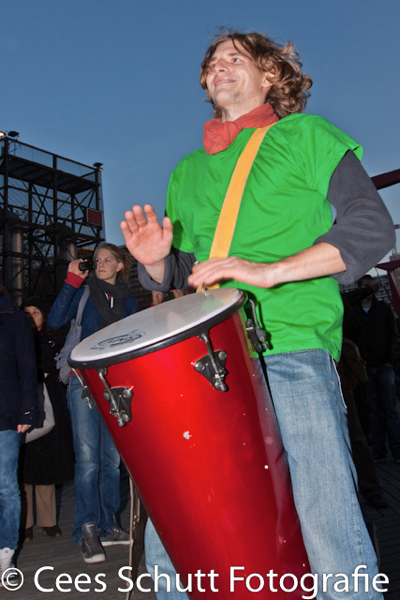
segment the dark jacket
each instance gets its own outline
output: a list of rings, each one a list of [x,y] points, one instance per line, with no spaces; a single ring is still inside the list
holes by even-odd
[[[75,318],[77,313],[79,302],[83,294],[84,287],[76,288],[68,283],[64,283],[63,287],[56,299],[50,311],[48,319],[48,326],[54,329],[58,329]],[[82,340],[99,330],[102,319],[95,306],[90,296],[89,296],[84,309],[82,317]],[[129,296],[125,302],[125,306],[122,319],[138,311],[137,301],[133,296]]]
[[[0,430],[16,430],[18,424],[26,424],[35,425],[38,417],[37,379],[35,351],[33,335],[29,321],[25,314],[11,303],[10,299],[6,298],[0,309]],[[4,299],[0,297],[0,304]]]
[[[384,302],[378,301],[374,295],[371,307],[366,313],[360,304],[351,307],[354,316],[360,326],[359,331],[358,340],[353,340],[359,348],[361,356],[366,362],[368,366],[376,366],[384,364],[389,364],[393,365],[398,359],[399,355],[400,338],[397,329],[392,311],[389,305]]]
[[[49,433],[34,441],[21,445],[20,456],[20,477],[23,482],[34,485],[41,485],[60,484],[73,478],[74,470],[74,455],[71,424],[67,404],[64,384],[59,381],[58,371],[54,358],[63,346],[64,338],[53,334],[49,336],[42,332],[34,334],[35,340],[37,363],[37,380],[40,385],[46,384],[54,414],[55,426]]]

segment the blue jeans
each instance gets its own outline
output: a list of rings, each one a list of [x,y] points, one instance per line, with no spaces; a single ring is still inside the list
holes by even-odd
[[[21,507],[20,495],[17,472],[18,470],[18,460],[20,445],[20,434],[15,430],[5,430],[0,432],[0,549],[7,548],[15,550],[18,544]]]
[[[76,460],[74,484],[75,492],[75,509],[73,538],[78,544],[83,536],[82,525],[90,521],[95,521],[99,529],[104,531],[104,536],[115,527],[114,514],[120,508],[120,491],[119,487],[120,475],[119,469],[120,457],[118,452],[96,406],[89,409],[85,400],[81,397],[82,389],[76,376],[71,376],[67,392],[68,407],[70,412],[73,434],[73,440]]]
[[[373,450],[374,456],[385,457],[387,452],[386,446],[387,442],[392,453],[395,458],[400,458],[400,421],[396,409],[396,400],[395,373],[393,368],[383,364],[375,367],[367,366],[368,377],[368,381],[366,385],[366,395],[370,413],[370,437]]]
[[[346,599],[368,600],[382,598],[381,594],[371,589],[372,579],[378,572],[376,556],[362,516],[356,489],[356,475],[351,453],[347,424],[347,414],[335,366],[329,354],[323,350],[315,350],[265,356],[269,384],[276,414],[288,460],[296,508],[300,519],[303,537],[312,572],[320,575],[342,573],[347,574],[351,587],[353,582],[352,575],[358,565],[366,565],[370,580],[369,591],[346,592]],[[318,600],[343,600],[343,593],[333,590],[334,578],[332,578],[327,593],[319,592]]]
[[[173,599],[180,600],[190,600],[185,592],[180,592],[176,589],[175,580],[176,572],[168,555],[150,519],[148,519],[145,532],[145,545],[146,567],[152,578],[155,582],[155,572],[154,567],[157,566],[160,576],[157,583],[158,591],[156,592],[157,600],[169,600]],[[160,574],[167,574],[171,585],[169,593],[167,590],[167,579]]]
[[[320,584],[324,574],[346,574],[352,591],[353,575],[358,565],[366,565],[369,576],[369,592],[365,591],[363,585],[359,586],[359,592],[351,591],[345,593],[346,600],[382,600],[382,595],[372,589],[372,578],[378,573],[376,556],[362,516],[357,496],[355,471],[351,455],[347,424],[346,410],[333,360],[325,350],[315,350],[265,356],[270,389],[285,448],[287,452],[296,508],[300,519],[304,541],[312,572],[318,575]],[[155,539],[155,532],[150,529],[150,534],[146,534],[146,563],[151,574],[153,565],[158,564],[159,572],[168,573],[169,558],[160,549],[161,541]],[[343,600],[344,593],[333,588],[336,579],[328,578],[328,591],[319,590],[318,600]],[[168,593],[162,591],[157,594],[158,600],[181,600],[185,597],[176,591]],[[171,581],[175,577],[171,571]]]

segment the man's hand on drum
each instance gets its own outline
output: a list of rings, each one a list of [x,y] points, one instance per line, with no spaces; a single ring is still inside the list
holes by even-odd
[[[125,220],[121,221],[120,225],[125,241],[126,246],[129,251],[136,260],[144,265],[146,269],[154,280],[161,282],[163,278],[164,270],[164,259],[170,252],[173,236],[173,227],[169,218],[165,216],[160,226],[155,211],[151,205],[145,204],[143,209],[138,205],[134,205],[131,211],[125,211]]]
[[[258,287],[273,287],[276,283],[274,276],[274,263],[266,264],[249,261],[232,256],[225,258],[213,258],[193,266],[193,272],[188,279],[188,283],[195,288],[201,285],[211,285],[219,281],[226,280],[234,280],[249,284]]]
[[[282,283],[298,281],[331,275],[345,271],[346,266],[341,257],[340,250],[326,242],[320,242],[292,255],[272,263],[258,263],[234,257],[210,259],[193,267],[193,274],[187,279],[190,286],[197,287],[201,285],[210,285],[222,280],[234,280],[249,284],[257,287],[270,288]]]
[[[89,273],[89,270],[83,271],[82,272],[79,268],[79,264],[85,261],[83,259],[80,259],[69,262],[68,271],[73,273],[77,275],[83,279],[85,279]]]

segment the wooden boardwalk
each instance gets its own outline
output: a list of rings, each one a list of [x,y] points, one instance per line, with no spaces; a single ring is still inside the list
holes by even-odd
[[[119,568],[129,566],[129,548],[125,546],[108,547],[106,551],[107,561],[91,565],[83,562],[79,547],[72,539],[74,504],[74,487],[72,481],[65,484],[59,499],[59,524],[64,534],[59,538],[50,538],[38,527],[34,527],[34,537],[32,541],[23,545],[17,559],[17,566],[24,574],[24,585],[17,591],[10,591],[0,588],[0,600],[38,600],[46,597],[50,600],[81,600],[85,598],[89,600],[125,600],[127,582],[118,575]],[[129,515],[130,509],[128,476],[123,468],[121,480],[121,525],[129,530]],[[134,600],[157,600],[154,592],[146,593],[134,592]],[[64,592],[57,589],[56,578],[63,573],[68,574],[72,583],[68,583],[68,577],[64,577],[62,585]],[[76,590],[75,578],[82,574],[86,574],[81,580]],[[38,575],[37,583],[35,583],[35,576],[42,567],[50,567]],[[149,586],[146,578],[142,586]],[[123,575],[128,576],[128,570],[124,570]],[[39,586],[49,591],[40,591]],[[140,572],[145,572],[143,564]]]
[[[0,600],[38,600],[46,597],[50,600],[80,600],[84,598],[91,600],[125,600],[127,594],[123,591],[127,583],[117,574],[120,568],[128,565],[128,548],[119,546],[107,548],[107,561],[96,565],[88,565],[83,562],[78,547],[71,539],[73,519],[74,495],[73,485],[71,481],[63,487],[61,502],[59,524],[63,531],[62,537],[55,539],[49,538],[38,527],[34,528],[34,540],[24,545],[18,557],[17,566],[24,574],[24,584],[20,590],[12,592],[0,588]],[[378,511],[363,503],[363,508],[376,525],[380,552],[380,571],[387,574],[390,579],[389,590],[384,600],[400,600],[400,466],[390,460],[378,464],[378,472],[390,507]],[[126,475],[121,479],[122,512],[121,516],[122,526],[129,527],[129,487]],[[153,591],[147,593],[135,591],[133,600],[157,600]],[[63,573],[68,574],[63,577],[62,592],[56,588],[56,578]],[[34,577],[41,567],[50,567],[39,575],[38,584],[34,583]],[[81,590],[77,589],[74,581],[77,575],[81,575],[79,586]],[[38,589],[39,585],[49,591],[45,592]],[[148,585],[148,579],[144,579],[143,585]],[[146,572],[142,563],[141,572]]]

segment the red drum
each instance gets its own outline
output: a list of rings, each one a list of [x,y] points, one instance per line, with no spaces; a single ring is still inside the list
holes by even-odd
[[[196,599],[232,599],[254,599],[254,593],[260,591],[259,598],[302,598],[301,579],[310,570],[293,501],[288,469],[277,425],[258,357],[250,348],[242,307],[245,301],[244,293],[232,288],[221,288],[180,298],[140,312],[102,330],[81,342],[71,353],[70,364],[80,371],[139,491],[147,511],[181,579],[181,587],[192,580],[193,591],[189,595]]]

